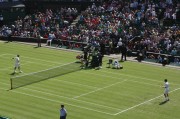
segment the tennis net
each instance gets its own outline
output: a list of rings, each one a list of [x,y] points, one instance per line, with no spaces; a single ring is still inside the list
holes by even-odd
[[[81,64],[78,62],[74,62],[72,63],[71,63],[59,66],[44,70],[37,72],[32,73],[20,76],[13,77],[10,79],[11,85],[11,89],[19,88],[20,87],[34,83],[39,82],[43,80],[49,79],[55,77],[67,74],[68,73],[74,72],[80,70],[81,68]]]

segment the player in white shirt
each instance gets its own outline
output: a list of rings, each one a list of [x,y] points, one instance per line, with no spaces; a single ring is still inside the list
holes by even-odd
[[[164,87],[163,85],[164,91],[164,93],[165,101],[169,101],[169,93],[168,95],[169,91],[169,84],[166,78],[164,81]]]
[[[14,72],[14,74],[16,70],[18,67],[19,72],[22,73],[22,71],[20,69],[20,55],[18,55],[14,58],[12,58],[16,60],[15,61]]]

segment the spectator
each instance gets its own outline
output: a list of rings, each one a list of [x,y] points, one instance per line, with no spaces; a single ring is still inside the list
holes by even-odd
[[[122,62],[124,58],[124,61],[126,61],[127,49],[125,45],[123,43],[121,51],[122,54],[121,56],[121,60]]]
[[[53,40],[56,38],[54,33],[53,32],[49,33],[49,34],[47,42],[47,46],[48,44],[48,42],[50,47],[51,45]]]
[[[3,23],[4,19],[2,15],[0,15],[0,27],[4,26],[3,25]]]
[[[38,43],[37,47],[41,47],[41,40],[43,37],[39,34],[41,33],[37,32],[37,45]]]
[[[109,46],[109,53],[116,53],[116,46],[121,46],[121,44],[125,44],[128,49],[135,52],[144,50],[152,52],[168,54],[170,55],[175,53],[176,55],[180,55],[180,42],[179,38],[180,32],[178,24],[177,26],[178,12],[178,6],[175,2],[171,0],[161,1],[157,3],[155,0],[150,2],[148,1],[137,0],[131,1],[110,0],[110,1],[102,3],[101,5],[96,5],[95,3],[91,6],[87,7],[87,10],[81,11],[79,21],[74,28],[69,26],[73,19],[77,16],[78,12],[75,8],[62,8],[58,10],[54,10],[48,9],[44,12],[35,12],[34,14],[28,15],[23,19],[19,18],[14,23],[12,30],[12,34],[16,36],[29,37],[36,37],[36,32],[40,32],[42,36],[48,38],[49,33],[53,32],[55,37],[64,41],[68,41],[67,46],[74,46],[81,47],[77,45],[71,44],[71,41],[81,42],[83,43],[92,44],[98,47],[102,40],[106,46]],[[8,26],[3,26],[1,32],[2,35],[5,35],[6,27]],[[172,24],[167,27],[162,26],[162,22],[168,20],[163,25]],[[48,42],[51,46],[52,38],[49,38],[47,44]],[[176,53],[174,52],[174,48],[176,49]],[[119,39],[124,39],[120,41]],[[173,21],[172,23],[169,21]],[[63,43],[64,45],[67,43]]]

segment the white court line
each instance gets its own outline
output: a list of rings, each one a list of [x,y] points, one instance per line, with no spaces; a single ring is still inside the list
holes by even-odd
[[[137,107],[145,104],[158,98],[162,97],[164,95],[159,95],[161,96],[158,96],[154,98],[148,100],[141,103],[128,108],[117,113],[116,113],[112,115],[117,115],[128,111],[133,109]],[[169,92],[170,93],[174,92],[180,89],[180,88],[177,88]]]
[[[128,111],[142,105],[154,100],[163,96],[164,95],[159,95],[161,96],[158,96],[149,100],[145,101],[141,103],[126,109],[114,114],[109,113],[93,109],[85,107],[75,105],[67,103],[65,104],[70,105],[76,107],[77,107],[93,111],[106,114],[115,116]],[[17,91],[12,90],[13,92],[29,96],[36,97],[37,98],[46,100],[54,102],[58,102],[59,103],[58,101],[42,97],[29,94],[25,93],[24,93]],[[180,89],[180,88],[176,88],[178,89],[175,89],[169,92],[171,93],[176,91]],[[52,94],[51,94],[35,90],[37,92],[46,93],[44,94],[54,95]],[[5,90],[4,88],[0,88],[0,89]],[[7,85],[7,84],[0,82],[1,83]],[[23,88],[26,89],[28,88]],[[27,89],[30,90],[32,89]],[[78,99],[77,101],[79,101]],[[118,110],[120,110],[119,108]]]
[[[30,61],[26,61],[29,63],[27,63],[22,64],[21,62],[21,65],[26,65],[24,64],[32,63],[40,65],[44,65],[45,66],[44,64]],[[13,67],[9,67],[7,68],[1,68],[0,71],[3,70],[1,71],[7,70]],[[1,54],[0,57],[7,55],[12,56],[14,54]],[[46,66],[53,66],[55,65],[46,64]],[[34,59],[42,61],[41,59],[39,59],[33,58]],[[43,61],[49,62],[50,61],[44,60]],[[64,63],[59,63],[59,65],[63,64]],[[32,58],[28,58],[30,59],[32,59]],[[29,57],[25,57],[27,58]],[[55,63],[54,61],[53,63]],[[23,55],[23,57],[24,57],[24,56]],[[52,62],[51,61],[51,63],[52,63]]]
[[[14,68],[14,66],[11,67],[1,68],[0,71],[3,71],[11,69],[13,70]],[[26,65],[31,63],[32,62],[29,62],[25,63],[22,64],[21,62],[21,65]]]
[[[51,92],[48,93],[49,90],[44,90],[43,88],[43,91],[31,89],[27,88],[21,87],[23,89],[32,91],[41,93],[54,96],[59,97],[65,98],[71,100],[73,100],[84,103],[98,106],[111,109],[118,110],[122,110],[120,109],[108,106],[102,105],[95,103],[93,103],[81,100],[75,99],[69,98],[71,97],[62,96],[50,93]],[[0,83],[5,85],[9,85],[9,84],[1,82]],[[35,86],[31,86],[32,88]],[[35,88],[37,88],[36,86]]]
[[[107,106],[94,103],[89,102],[76,99],[74,99],[64,96],[60,96],[55,94],[49,93],[43,91],[26,88],[22,88],[28,90],[35,92],[38,92],[44,94],[50,95],[58,97],[65,98],[71,100],[73,100],[83,103],[94,105],[101,107],[112,109],[116,110],[120,110],[120,109]]]
[[[32,97],[45,100],[48,101],[55,102],[59,104],[60,103],[61,103],[72,106],[77,107],[79,108],[88,110],[96,112],[105,114],[109,115],[113,115],[113,114],[101,111],[94,109],[89,108],[76,105],[68,103],[55,100],[51,99],[38,96],[37,96],[30,94],[24,93],[17,91],[12,90],[12,92],[14,92],[20,94],[21,94]]]
[[[99,87],[90,86],[82,84],[71,82],[62,80],[54,79],[55,80],[61,82],[65,82],[79,85],[92,88],[96,88],[97,89]],[[55,66],[53,65],[45,64],[41,64],[41,65],[48,66]],[[27,62],[34,63],[36,62],[29,61]],[[29,73],[26,73],[27,76]],[[67,64],[69,64],[68,62]],[[61,65],[60,63],[59,65]],[[36,73],[35,71],[34,73]],[[37,62],[37,64],[38,64],[38,63]],[[65,63],[65,65],[66,65],[66,64]],[[62,66],[63,66],[63,65],[62,64]],[[0,68],[0,70],[1,70],[1,69]]]
[[[155,80],[142,77],[133,76],[131,75],[122,74],[118,73],[120,74],[111,72],[101,71],[103,72],[112,74],[119,75],[119,76],[122,75],[129,77],[135,78],[138,79],[136,78],[141,79],[152,81],[155,82],[162,83],[162,81],[159,81]],[[96,74],[88,72],[84,72],[84,73],[91,74],[99,76],[107,77],[117,79],[123,79],[125,78],[118,77],[108,76],[104,74],[103,75],[99,74]],[[152,85],[153,86],[153,84],[136,81],[143,84],[144,83],[145,84]],[[170,84],[173,85],[180,86],[180,85],[172,83]],[[136,82],[133,80],[129,80],[127,81]],[[154,86],[158,86],[156,85],[154,85]]]
[[[127,75],[125,76],[128,76],[136,78],[141,78],[143,77],[139,77]],[[161,97],[159,96],[155,98],[155,99]],[[150,80],[149,78],[148,80],[153,81],[154,81],[156,80]],[[129,109],[125,109],[128,110],[132,109],[132,107]],[[126,111],[123,111],[119,112],[119,113],[124,112]],[[150,100],[150,101],[154,99],[154,98]],[[145,77],[146,81],[147,79],[147,77],[146,79]],[[133,108],[135,108],[134,105]],[[115,114],[113,115],[115,115],[118,113]],[[108,73],[109,73],[109,72],[108,71]],[[157,82],[158,81],[156,81],[156,82]],[[161,94],[161,96],[162,96],[162,95]],[[146,102],[147,102],[147,101],[146,100]],[[149,101],[148,100],[148,102],[149,102]],[[143,102],[143,104],[144,104],[144,103]],[[141,105],[142,105],[142,104],[141,103]],[[137,107],[137,106],[136,105],[136,107]]]
[[[90,92],[82,94],[78,96],[73,97],[72,99],[76,99],[83,96],[96,92],[104,89],[118,84],[121,83],[125,82],[126,81],[128,80],[126,78],[125,80],[118,82],[115,83],[101,88],[99,88]]]
[[[9,54],[1,54],[0,57],[7,55]]]
[[[97,74],[87,72],[83,72],[86,73],[100,76],[113,78],[116,79],[123,79],[121,77],[117,78],[119,77],[115,77],[103,75]],[[145,84],[154,86],[158,86],[159,88],[159,85],[156,85],[148,83],[141,82],[132,80],[129,80],[127,81],[134,82]],[[54,66],[55,65],[50,65],[46,64],[48,65],[44,64],[40,64],[42,65],[46,66],[44,65],[48,66],[46,65],[50,66]],[[35,62],[28,61],[28,62],[35,63]],[[93,87],[93,86],[87,86],[89,87]],[[114,73],[112,74],[116,74],[118,73]],[[56,81],[60,81],[62,80],[58,80]],[[110,72],[108,72],[108,73],[112,73]],[[152,80],[150,79],[149,79],[150,81]],[[94,88],[98,88],[96,87],[94,87]],[[120,74],[123,75],[125,74]],[[133,77],[135,76],[130,76]],[[35,71],[34,73],[36,73]],[[125,76],[127,76],[126,74]],[[135,78],[137,78],[136,76]],[[153,81],[155,81],[154,79]],[[159,80],[158,82],[160,82]],[[62,66],[63,66],[63,65],[62,64]],[[1,69],[0,68],[0,70],[1,70]],[[28,75],[28,74],[27,73],[27,75]],[[139,78],[139,77],[138,76],[138,78]],[[142,78],[142,77],[141,76],[141,78]],[[144,79],[144,78],[143,77],[143,79]],[[147,80],[147,79],[146,78],[146,80]],[[106,72],[106,73],[107,73],[107,72]]]
[[[78,83],[76,83],[68,81],[56,79],[54,79],[55,81],[68,83],[77,85],[91,88],[96,89],[98,89],[98,87],[91,86]]]
[[[129,77],[141,79],[148,80],[150,81],[162,83],[163,82],[159,81],[147,78],[135,76],[133,75],[119,74],[118,75],[128,76]],[[106,73],[117,74],[117,73],[110,72],[104,71],[101,70],[101,71]],[[180,85],[171,83],[171,85],[175,85],[179,86]],[[1,54],[4,55],[14,55],[12,54]],[[42,61],[48,62],[50,61],[45,60]],[[53,62],[51,61],[52,63],[56,63],[58,62]],[[42,59],[38,59],[36,60],[40,60]],[[32,58],[35,59],[37,58]],[[27,58],[29,58],[28,56]],[[86,71],[85,73],[87,73]],[[94,73],[93,75],[95,75]],[[131,81],[130,79],[129,81]],[[59,64],[60,64],[60,63],[59,62]],[[91,74],[92,74],[92,73],[91,72]],[[104,75],[103,74],[103,76],[104,76]],[[113,78],[113,77],[112,76],[112,78]]]
[[[155,85],[150,83],[141,82],[133,80],[128,80],[129,82],[133,82],[141,84],[149,85],[152,86],[159,87],[159,85]]]
[[[46,71],[48,71],[48,70],[57,68],[67,65],[74,63],[76,62],[69,62],[71,63],[67,63],[63,65],[53,67],[43,70],[42,70],[35,72],[29,73],[24,75],[12,77],[15,78],[25,76],[35,74]]]
[[[103,76],[103,77],[110,77],[110,78],[114,78],[114,79],[123,79],[121,77],[118,78],[118,77],[106,76],[106,75],[94,74],[94,73],[84,72],[84,73],[93,74],[93,75]],[[141,83],[141,84],[146,84],[146,85],[156,86],[157,87],[157,86],[159,87],[159,85],[150,84],[150,83],[144,83],[144,82],[134,81],[134,80],[127,80],[131,82]],[[84,85],[84,86],[92,87],[92,88],[98,88],[98,87],[94,87],[94,86],[88,86],[88,85]],[[58,80],[58,79],[57,80],[55,79],[57,81],[69,82],[69,81]],[[31,63],[35,63],[35,62],[27,61]],[[48,66],[54,66],[54,65],[48,65]],[[28,75],[29,73],[25,74]],[[41,64],[45,66],[44,64]],[[70,83],[73,83],[73,82],[70,82]],[[79,84],[79,85],[82,85],[82,84]],[[36,73],[35,71],[34,73]],[[46,65],[47,66],[47,65]],[[1,69],[0,69],[1,70]],[[115,74],[116,74],[116,73]]]
[[[0,87],[1,90],[8,91],[4,88],[2,88]]]
[[[37,62],[27,61],[31,63],[40,65],[45,66],[54,66],[56,65],[49,64],[45,64]],[[59,63],[59,65],[62,65],[64,63]],[[58,65],[57,63],[56,66]]]
[[[59,64],[63,64],[63,63],[51,61],[39,59],[38,58],[34,58],[30,57],[22,56],[24,58],[37,60],[46,62],[50,63]]]
[[[156,82],[162,83],[162,81],[159,81],[147,78],[143,77],[140,77],[132,75],[128,75],[120,73],[115,73],[106,71],[102,71],[101,69],[101,73],[102,72],[113,74],[119,75],[122,76],[120,75],[125,76],[135,78],[147,80],[151,81]],[[180,86],[180,85],[171,83],[171,85],[173,85]]]
[[[36,58],[30,57],[22,56],[20,57],[30,59],[42,61],[49,63],[61,64],[58,62],[50,61]],[[15,56],[17,55],[11,54],[5,54],[3,55]]]
[[[128,76],[129,77],[142,79],[156,82],[162,83],[163,82],[159,81],[147,78],[135,76],[133,75],[119,74],[118,75]],[[50,61],[44,60],[39,59],[35,58],[30,58],[32,59],[36,59],[41,61],[50,62]],[[118,74],[116,73],[104,71],[101,70],[101,72],[109,73],[114,74]],[[1,54],[4,55],[14,55],[12,54]],[[172,85],[176,85],[179,86],[179,85],[171,83]],[[51,61],[52,63],[58,63],[56,62],[55,62]],[[25,58],[29,58],[31,57],[27,57]],[[61,64],[60,62],[59,64]],[[1,55],[0,54],[0,56],[1,56]],[[87,73],[87,72],[86,71],[86,73]],[[91,72],[91,74],[92,74],[92,73]],[[94,74],[93,73],[93,75],[94,75]]]
[[[88,108],[86,108],[79,106],[68,104],[69,105],[82,108],[95,111],[97,112],[104,113],[110,115],[114,115],[115,116],[119,114],[123,113],[130,110],[142,105],[146,103],[161,97],[164,95],[161,95],[156,97],[141,103],[126,109],[114,114],[103,112],[101,111]],[[14,91],[13,89],[13,93],[14,92],[26,95],[39,98],[42,99],[48,100],[51,101],[53,100],[41,97],[28,94],[20,92]],[[174,92],[180,89],[180,88],[176,88],[178,89],[174,89],[173,91],[170,91],[170,93]],[[1,82],[0,82],[1,83],[7,85],[9,85]],[[28,88],[23,88],[26,89]],[[32,89],[27,89],[30,90]],[[40,92],[42,93],[41,90]],[[79,101],[81,100],[76,100]],[[45,93],[44,91],[43,93]],[[51,95],[53,95],[52,93]],[[83,102],[85,102],[84,100]],[[111,108],[110,106],[109,108]],[[119,108],[118,110],[120,110]]]
[[[58,103],[63,103],[67,105],[74,106],[72,107],[77,107],[82,109],[91,110],[92,111],[101,113],[109,115],[114,115],[111,113],[105,112],[98,110],[85,107],[79,106],[72,104],[68,103],[55,100],[47,98],[46,98],[39,96],[34,95],[25,93],[18,91],[14,90],[10,90],[10,91],[20,94],[32,97],[45,100]],[[0,89],[5,90],[7,89],[4,88],[0,88]],[[7,85],[8,84],[2,83],[3,84]]]
[[[83,72],[85,73],[95,75],[104,77],[108,78],[109,77],[109,78],[118,79],[123,79],[125,78],[118,77],[108,76],[106,75],[96,74],[87,72]],[[150,83],[139,82],[141,81],[128,80],[130,82],[134,82],[143,84],[148,85],[154,86],[157,87],[158,86],[159,88],[159,85],[155,85]],[[162,82],[161,81],[161,83],[162,83]]]
[[[120,74],[111,72],[103,71],[101,71],[107,73],[120,75],[129,77],[141,79],[148,80],[156,82],[161,82],[161,83],[163,82],[159,81],[147,78],[143,77],[133,76],[135,75],[131,75],[127,74],[129,75],[118,73]]]

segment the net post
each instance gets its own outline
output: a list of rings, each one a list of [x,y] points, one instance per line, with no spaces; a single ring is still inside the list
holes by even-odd
[[[12,86],[12,78],[10,78],[10,83],[11,87],[10,85],[10,89],[11,91],[13,87]]]

